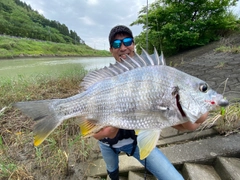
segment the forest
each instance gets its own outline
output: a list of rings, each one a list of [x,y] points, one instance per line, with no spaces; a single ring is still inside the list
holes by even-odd
[[[68,29],[66,25],[54,20],[50,20],[46,19],[43,15],[39,14],[38,11],[33,10],[30,5],[27,5],[26,3],[19,0],[0,0],[0,35],[6,35],[20,37],[35,39],[45,41],[50,41],[58,43],[69,43],[77,45],[80,44],[85,44],[84,40],[82,40],[76,32]]]
[[[235,6],[238,0],[157,0],[150,4],[149,7],[144,7],[139,13],[138,19],[130,25],[143,25],[143,32],[135,38],[138,52],[140,52],[142,47],[146,49],[152,54],[154,47],[159,51],[163,51],[165,55],[171,55],[205,45],[234,33],[239,33],[240,23],[239,14],[234,14],[234,12],[230,9]]]
[[[239,14],[235,14],[231,11],[231,7],[235,7],[238,0],[171,0],[157,0],[147,6],[143,7],[135,21],[130,24],[131,26],[138,25],[142,25],[143,29],[139,36],[134,37],[136,46],[137,52],[141,54],[141,48],[145,49],[152,54],[155,47],[160,54],[162,50],[167,57],[181,52],[205,45],[234,33],[240,33],[240,23]],[[58,43],[64,43],[76,45],[85,44],[84,40],[82,40],[76,32],[68,29],[66,25],[54,20],[49,20],[31,8],[31,6],[19,0],[0,0],[0,35],[7,35],[35,39],[45,41],[50,41]]]

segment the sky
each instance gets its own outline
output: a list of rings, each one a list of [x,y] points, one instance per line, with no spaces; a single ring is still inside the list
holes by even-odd
[[[117,25],[126,25],[132,30],[134,37],[140,34],[142,30],[142,25],[138,25],[130,26],[130,24],[138,19],[139,12],[142,8],[148,4],[155,2],[155,0],[21,0],[32,7],[32,9],[36,10],[46,18],[50,20],[55,20],[67,26],[69,30],[75,31],[86,44],[91,47],[95,49],[104,50],[109,50],[109,46],[108,37],[111,28]],[[240,14],[240,2],[238,2],[238,7],[234,8],[234,12]]]

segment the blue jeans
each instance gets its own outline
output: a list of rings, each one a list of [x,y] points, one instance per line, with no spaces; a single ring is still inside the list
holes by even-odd
[[[146,159],[146,166],[147,170],[151,172],[158,180],[184,180],[180,173],[179,173],[167,158],[156,146]],[[132,150],[133,146],[132,144],[126,145],[120,148],[115,148],[116,152],[116,154],[111,147],[99,141],[99,145],[102,153],[103,158],[106,164],[107,170],[108,172],[112,172],[119,168],[119,160],[118,153],[122,151],[123,152],[130,154]],[[140,160],[139,151],[138,147],[137,146],[132,157],[135,157],[144,167],[145,163],[145,160]]]

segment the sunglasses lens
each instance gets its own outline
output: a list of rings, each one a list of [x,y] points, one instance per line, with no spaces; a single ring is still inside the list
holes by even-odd
[[[119,48],[120,48],[121,44],[121,40],[116,40],[112,43],[112,47],[116,49]]]
[[[123,44],[126,46],[130,46],[132,44],[133,40],[132,38],[127,38],[123,39]]]
[[[113,41],[112,46],[113,48],[117,49],[121,47],[121,45],[122,41],[125,46],[129,46],[132,45],[133,41],[133,38],[128,37],[121,40],[117,40],[119,39]]]

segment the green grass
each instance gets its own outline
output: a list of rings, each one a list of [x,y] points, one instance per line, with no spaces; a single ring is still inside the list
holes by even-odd
[[[235,43],[235,41],[239,41],[240,40],[235,40],[239,38],[239,31],[237,34],[236,32],[232,34],[227,37],[223,38],[221,38],[219,42],[220,42],[219,48],[218,46],[216,49],[214,49],[215,52],[232,53],[237,54],[235,53],[240,53],[240,46]]]
[[[228,135],[234,133],[240,133],[240,104],[239,99],[236,99],[236,102],[232,103],[231,103],[225,108],[221,108],[221,109],[216,111],[210,112],[209,118],[202,124],[202,129],[214,127],[220,134]]]
[[[215,52],[219,52],[230,53],[240,53],[240,46],[223,46],[225,45],[221,46],[215,49]]]
[[[240,103],[238,102],[239,103],[235,102],[237,103],[232,103],[227,107],[226,108],[221,115],[222,116],[216,116],[219,117],[219,118],[216,123],[216,128],[219,133],[222,134],[228,135],[232,133],[239,132],[240,132]]]
[[[63,123],[38,147],[33,147],[33,136],[32,132],[34,122],[12,106],[14,102],[30,100],[34,100],[58,98],[65,98],[79,93],[80,87],[79,85],[86,72],[82,66],[70,65],[72,66],[66,66],[66,69],[58,73],[48,74],[41,74],[29,77],[19,76],[15,79],[7,78],[1,79],[0,84],[0,167],[0,179],[38,179],[40,175],[46,177],[49,179],[65,179],[66,176],[72,173],[71,166],[78,162],[83,161],[87,158],[92,147],[88,139],[83,139],[79,132],[79,126],[75,122],[73,118]]]
[[[79,85],[86,72],[83,67],[74,65],[66,66],[62,71],[43,74],[39,74],[32,76],[25,77],[27,76],[20,75],[14,78],[7,78],[7,77],[0,79],[0,179],[40,179],[44,177],[47,179],[66,179],[67,176],[73,173],[71,167],[79,165],[79,162],[84,162],[93,152],[93,146],[91,140],[82,138],[79,132],[79,126],[75,123],[75,119],[71,119],[63,123],[38,147],[33,147],[33,133],[32,133],[34,122],[12,106],[14,102],[30,100],[34,100],[60,98],[65,98],[77,94],[81,90]],[[230,105],[222,116],[219,111],[211,117],[219,117],[223,121],[218,120],[221,126],[225,126],[239,123],[240,119],[240,106],[238,102]],[[239,125],[237,128],[228,129],[228,131],[235,132],[239,129]]]
[[[17,169],[17,165],[15,164],[10,164],[12,163],[7,164],[1,163],[0,166],[0,174],[1,172],[0,179],[2,175],[2,177],[10,176],[9,175],[10,173],[15,171]]]
[[[68,65],[64,65],[64,68],[58,69],[58,71],[54,70],[45,74],[36,74],[29,76],[19,75],[15,77],[0,77],[0,116],[1,114],[1,109],[10,105],[14,102],[21,101],[41,99],[48,98],[53,98],[59,95],[61,95],[65,97],[75,89],[77,88],[80,89],[80,84],[81,80],[87,72],[79,63],[79,65],[73,64]]]
[[[99,56],[97,57],[104,56],[110,56],[110,52],[103,50],[95,50],[86,45],[83,44],[79,45],[68,44],[49,42],[51,41],[39,41],[23,38],[13,38],[6,36],[0,36],[0,58],[6,58],[25,57],[29,57],[50,56]]]

